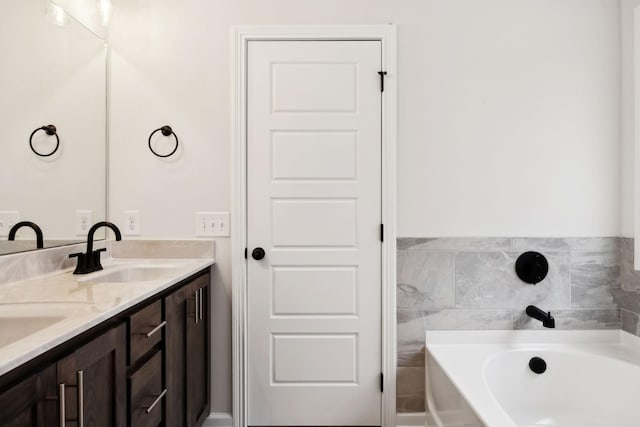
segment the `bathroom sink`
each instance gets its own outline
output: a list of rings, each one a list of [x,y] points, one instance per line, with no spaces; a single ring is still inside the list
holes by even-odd
[[[170,276],[176,272],[178,266],[170,265],[159,266],[138,266],[124,267],[109,271],[95,276],[89,277],[82,281],[93,283],[115,283],[152,281],[164,278]]]
[[[34,316],[31,317],[18,316],[14,317],[0,317],[0,347],[3,347],[48,327],[66,318],[62,316],[48,316],[44,317]]]

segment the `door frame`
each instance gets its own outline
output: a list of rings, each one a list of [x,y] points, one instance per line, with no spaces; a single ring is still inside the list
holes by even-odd
[[[232,112],[233,112],[231,177],[232,183],[231,239],[232,283],[232,403],[233,427],[246,427],[247,419],[247,315],[247,261],[244,256],[247,245],[247,171],[246,167],[247,151],[247,74],[248,42],[255,40],[282,41],[310,40],[365,41],[380,41],[382,45],[382,69],[387,72],[382,100],[382,183],[382,219],[384,226],[384,240],[382,246],[382,266],[381,277],[382,289],[381,368],[384,375],[381,414],[381,427],[396,427],[396,258],[397,154],[397,32],[395,24],[382,25],[316,26],[245,26],[232,28],[233,75]]]

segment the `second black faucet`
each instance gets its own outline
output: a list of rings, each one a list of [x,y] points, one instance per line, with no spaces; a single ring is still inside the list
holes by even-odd
[[[69,254],[70,258],[78,257],[78,262],[76,268],[73,274],[86,274],[104,269],[101,264],[100,257],[100,253],[107,250],[104,248],[93,251],[93,245],[94,235],[97,230],[102,227],[108,227],[114,232],[116,241],[121,241],[121,233],[117,226],[111,222],[103,221],[95,224],[91,227],[88,233],[87,248],[87,253],[79,253]]]

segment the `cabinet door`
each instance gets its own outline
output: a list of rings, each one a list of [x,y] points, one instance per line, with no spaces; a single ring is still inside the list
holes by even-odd
[[[0,427],[18,427],[55,426],[58,422],[56,380],[56,368],[54,364],[37,373],[26,378],[16,385],[0,394]]]
[[[126,326],[122,324],[106,332],[78,349],[71,354],[58,362],[57,369],[60,396],[64,395],[64,418],[66,426],[89,427],[125,427],[126,421]]]
[[[166,365],[167,403],[167,425],[178,427],[182,426],[193,427],[201,425],[209,411],[209,359],[208,290],[210,275],[205,273],[166,298]]]
[[[166,298],[166,318],[167,324],[165,328],[166,369],[167,403],[166,408],[167,426],[186,427],[186,390],[187,324],[195,320],[195,298],[191,293],[188,285],[177,290]]]
[[[209,382],[210,375],[209,374],[210,356],[209,339],[210,334],[209,325],[209,312],[208,308],[209,296],[209,288],[208,282],[194,291],[199,293],[198,300],[199,308],[198,312],[199,318],[198,322],[189,324],[187,341],[189,350],[187,367],[188,401],[187,407],[189,420],[188,425],[190,427],[202,425],[209,414],[209,407],[210,403],[209,392],[210,387]]]

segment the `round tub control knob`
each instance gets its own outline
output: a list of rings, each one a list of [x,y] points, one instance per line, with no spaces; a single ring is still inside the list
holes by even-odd
[[[251,254],[253,259],[258,260],[262,260],[265,256],[265,252],[263,248],[258,247],[258,248],[253,249],[252,254]]]

